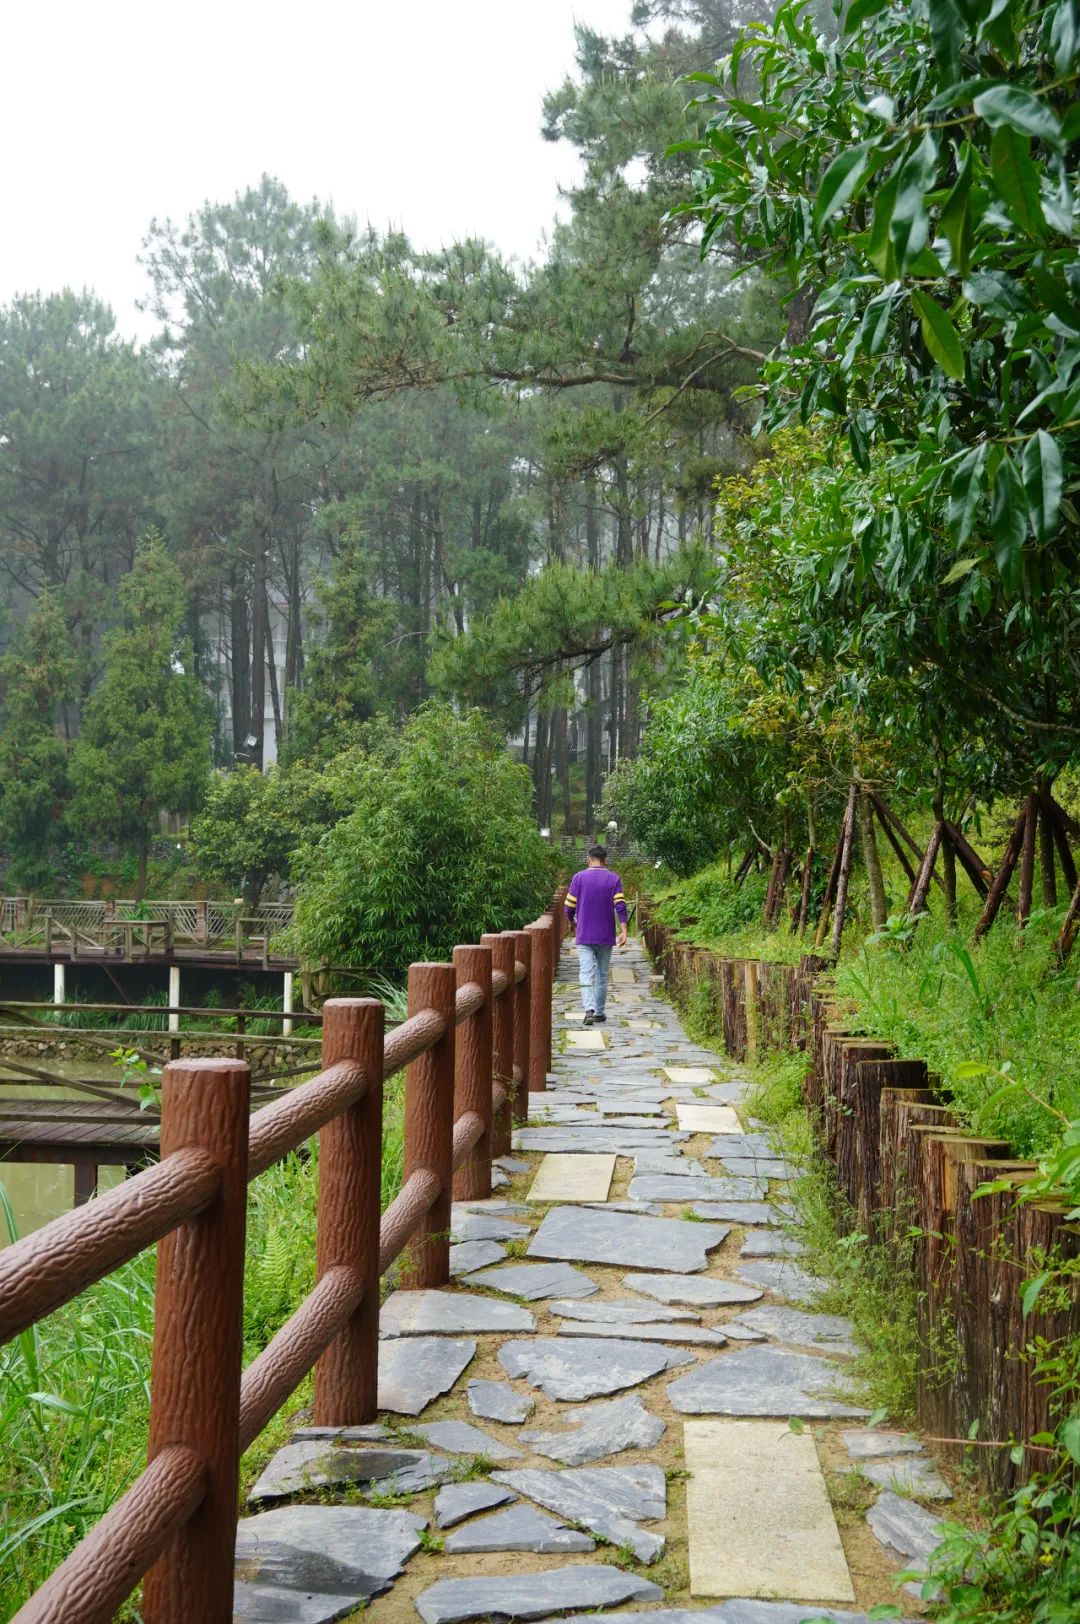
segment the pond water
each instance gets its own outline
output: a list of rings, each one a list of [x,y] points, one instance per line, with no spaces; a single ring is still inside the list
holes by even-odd
[[[70,1209],[73,1203],[74,1170],[71,1165],[27,1164],[0,1161],[0,1184],[12,1209],[17,1235],[24,1235]],[[24,1086],[5,1080],[6,1073],[0,1072],[0,1099],[20,1102],[43,1098],[54,1102],[80,1099],[89,1104],[93,1104],[93,1097],[79,1090],[45,1085]],[[117,1067],[91,1061],[65,1061],[36,1057],[29,1064],[55,1075],[76,1077],[81,1080],[116,1080],[119,1074]],[[125,1176],[123,1167],[101,1167],[99,1175],[99,1191],[104,1192],[120,1182]],[[6,1217],[0,1212],[0,1247],[9,1244],[12,1238]]]

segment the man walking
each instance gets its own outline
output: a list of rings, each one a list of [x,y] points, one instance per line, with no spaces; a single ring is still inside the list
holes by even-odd
[[[579,978],[586,1025],[604,1022],[612,950],[616,943],[616,918],[618,922],[618,946],[625,946],[627,939],[627,908],[619,876],[607,867],[607,849],[601,845],[593,845],[588,852],[588,868],[574,875],[564,901],[570,933],[576,933],[579,962]]]

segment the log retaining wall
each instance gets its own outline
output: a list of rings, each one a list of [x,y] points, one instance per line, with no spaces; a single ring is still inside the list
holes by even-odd
[[[679,940],[669,928],[649,919],[642,925],[646,946],[672,997],[723,1032],[727,1052],[737,1063],[751,1060],[764,1050],[806,1050],[809,1058],[803,1092],[820,1150],[835,1170],[844,1225],[891,1253],[896,1266],[912,1273],[917,1307],[917,1411],[920,1427],[957,1457],[969,1453],[982,1485],[1001,1491],[1018,1486],[1038,1463],[1037,1454],[1014,1461],[1011,1448],[1055,1427],[1051,1384],[1038,1379],[1031,1350],[1080,1334],[1080,1299],[1040,1304],[1025,1320],[1019,1294],[1024,1281],[1039,1273],[1050,1253],[1069,1259],[1080,1256],[1080,1227],[1065,1221],[1064,1210],[1049,1203],[1019,1205],[1010,1190],[976,1195],[980,1185],[1005,1178],[1015,1185],[1034,1174],[1035,1164],[1010,1158],[1008,1143],[967,1133],[924,1060],[899,1056],[891,1044],[860,1034],[852,1007],[838,998],[825,959],[806,954],[796,965],[730,958]]]

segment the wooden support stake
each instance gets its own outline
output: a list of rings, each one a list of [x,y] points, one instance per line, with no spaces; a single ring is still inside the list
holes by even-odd
[[[934,825],[915,883],[909,895],[906,911],[915,916],[926,911],[927,899],[935,864],[943,833],[943,824],[939,819]]]
[[[959,826],[949,820],[945,820],[944,825],[945,833],[969,879],[979,895],[985,898],[988,893],[991,879],[991,872],[975,850],[967,840]]]
[[[346,1059],[360,1066],[369,1080],[363,1099],[320,1129],[317,1249],[317,1277],[320,1281],[331,1269],[343,1266],[364,1278],[364,1296],[348,1323],[319,1360],[315,1370],[314,1419],[317,1426],[359,1425],[372,1421],[376,1415],[380,1280],[379,1267],[384,1028],[385,1010],[379,999],[329,999],[323,1009],[322,1058],[324,1069]]]
[[[481,945],[491,949],[493,971],[507,975],[510,984],[502,996],[493,1000],[492,1029],[492,1084],[503,1087],[506,1096],[502,1107],[492,1115],[492,1157],[508,1155],[511,1148],[512,1112],[514,1093],[513,1070],[513,1034],[515,991],[513,983],[514,969],[514,933],[482,935]]]
[[[146,1624],[232,1624],[233,1576],[239,1480],[239,1417],[243,1330],[242,1318],[250,1088],[250,1067],[227,1058],[169,1063],[162,1075],[161,1161],[180,1150],[197,1148],[215,1160],[222,1176],[218,1194],[199,1215],[170,1232],[158,1245],[148,1462],[176,1445],[191,1450],[206,1464],[206,1489],[198,1507],[146,1574],[141,1612]]]
[[[809,845],[803,860],[802,880],[795,924],[796,931],[800,938],[804,936],[807,927],[810,896],[812,887],[815,853],[813,845]]]
[[[532,952],[530,976],[530,1047],[528,1073],[528,1089],[530,1093],[546,1091],[551,1059],[551,994],[550,929],[547,923],[539,922],[526,927],[526,933],[532,938]]]
[[[402,1284],[412,1288],[438,1287],[449,1281],[449,1240],[452,1175],[452,1150],[454,1101],[456,973],[451,964],[423,963],[410,965],[408,975],[408,1015],[431,1009],[445,1021],[445,1036],[408,1066],[406,1074],[404,1166],[404,1184],[417,1171],[428,1171],[439,1181],[440,1193],[418,1225],[402,1259]]]
[[[977,942],[993,925],[1007,892],[1019,855],[1025,831],[1027,811],[1025,804],[1017,816],[998,869],[987,894],[983,909],[973,934],[973,940]]]
[[[459,1025],[456,1041],[454,1100],[454,1119],[471,1112],[477,1114],[485,1124],[483,1132],[467,1158],[453,1175],[453,1198],[461,1201],[486,1199],[491,1197],[493,1033],[492,988],[493,951],[488,945],[454,947],[453,960],[459,988],[473,982],[480,986],[485,998],[479,1009]]]
[[[916,878],[916,872],[888,816],[882,799],[874,792],[868,792],[871,805],[881,827],[909,882],[909,887],[914,886]]]
[[[1049,822],[1067,887],[1071,893],[1076,887],[1078,875],[1076,865],[1069,842],[1069,831],[1065,816],[1051,796],[1049,802]]]

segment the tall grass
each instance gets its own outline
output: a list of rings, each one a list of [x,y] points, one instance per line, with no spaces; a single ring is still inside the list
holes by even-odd
[[[968,930],[952,931],[940,917],[923,916],[909,940],[885,936],[865,942],[838,970],[838,992],[853,999],[858,1022],[869,1034],[895,1041],[900,1055],[924,1058],[940,1077],[963,1122],[982,1133],[1007,1139],[1016,1154],[1032,1156],[1057,1141],[1062,1127],[1055,1110],[1072,1120],[1080,1116],[1080,1003],[1076,991],[1076,967],[1060,969],[1052,949],[1062,916],[1056,911],[1034,913],[1022,935],[1005,918],[974,948]]]
[[[149,1373],[152,1336],[155,1255],[148,1251],[0,1350],[0,1617],[9,1618],[79,1542],[144,1466],[149,1409]],[[318,1174],[318,1144],[314,1141],[255,1179],[249,1190],[244,1296],[245,1364],[257,1355],[314,1284]],[[404,1075],[389,1080],[385,1091],[381,1197],[384,1206],[397,1194],[402,1182]],[[282,1432],[272,1426],[245,1457],[245,1479],[260,1468]],[[14,1216],[0,1183],[0,1217],[10,1240],[16,1237]],[[388,1019],[396,1021],[404,1014],[404,996],[390,987]],[[289,1413],[306,1400],[310,1385],[306,1381],[285,1407]],[[138,1617],[132,1604],[119,1618]]]

